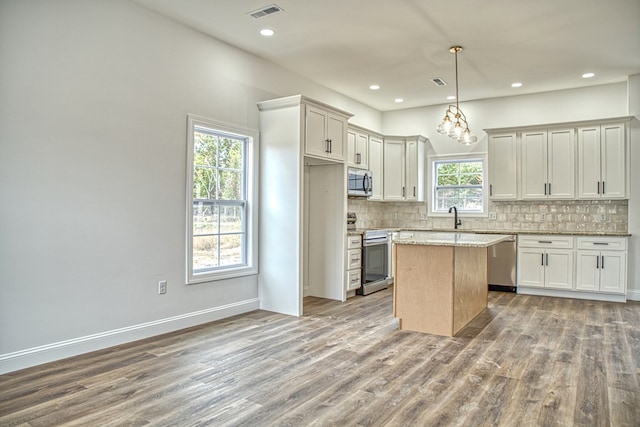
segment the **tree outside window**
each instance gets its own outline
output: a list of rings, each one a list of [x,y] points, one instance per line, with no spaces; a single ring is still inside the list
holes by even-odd
[[[434,211],[439,212],[447,212],[451,206],[456,206],[459,212],[483,212],[483,206],[484,202],[483,193],[483,161],[477,159],[460,161],[461,160],[437,161],[434,162]]]

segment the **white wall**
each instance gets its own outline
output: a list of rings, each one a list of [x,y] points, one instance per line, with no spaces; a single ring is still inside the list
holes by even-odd
[[[465,147],[446,137],[438,134],[434,129],[444,116],[446,105],[416,108],[383,113],[383,133],[404,135],[421,134],[429,138],[433,151],[439,154],[446,154],[487,151],[487,136],[483,129],[543,124],[627,116],[627,86],[625,82],[568,90],[464,102],[459,105],[468,119],[470,128],[478,137],[479,143],[469,147]]]
[[[381,113],[248,54],[196,32],[125,0],[103,1],[88,0],[40,1],[3,0],[0,4],[0,256],[0,372],[7,371],[256,308],[259,288],[256,276],[185,286],[185,212],[186,114],[191,113],[255,129],[260,125],[256,101],[300,93],[357,114],[363,127],[381,128]],[[157,296],[157,281],[168,280],[168,295]]]

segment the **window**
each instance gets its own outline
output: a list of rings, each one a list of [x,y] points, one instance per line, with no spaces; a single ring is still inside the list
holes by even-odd
[[[255,217],[252,213],[255,197],[252,161],[256,143],[255,132],[222,124],[206,119],[189,116],[188,155],[188,185],[187,216],[188,220],[187,241],[187,283],[193,283],[256,273],[256,262],[254,238],[256,234]]]
[[[483,215],[487,204],[487,199],[484,191],[485,173],[485,157],[458,157],[439,158],[432,160],[431,213],[436,214],[440,213],[447,214],[450,207],[455,206],[460,213]]]

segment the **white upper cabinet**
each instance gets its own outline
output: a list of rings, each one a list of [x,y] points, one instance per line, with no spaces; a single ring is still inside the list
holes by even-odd
[[[369,134],[350,127],[347,132],[347,158],[348,166],[363,169],[368,169],[368,158],[369,138],[370,138]]]
[[[521,170],[522,196],[523,199],[536,198],[534,199],[546,198],[547,170],[547,136],[546,131],[540,131],[532,132],[522,132],[521,142],[522,162]]]
[[[570,199],[575,198],[575,133],[574,128],[568,129],[558,129],[523,131],[521,137],[521,167],[520,174],[522,199]]]
[[[383,182],[383,198],[387,201],[425,201],[425,160],[426,138],[418,135],[404,138],[396,137],[385,138],[384,144],[383,169],[384,173]]]
[[[336,114],[328,110],[312,105],[306,105],[306,115],[305,154],[316,157],[324,158],[340,162],[344,162],[346,153],[346,140],[347,120],[344,116]]]
[[[389,201],[400,201],[404,200],[405,188],[405,164],[404,160],[405,154],[405,144],[404,140],[384,139],[383,169],[383,199]]]
[[[517,196],[517,141],[515,132],[500,134],[493,134],[489,136],[488,148],[489,150],[489,196],[494,200],[515,200]]]
[[[383,138],[371,135],[369,136],[368,161],[368,165],[372,175],[372,193],[368,200],[382,200],[383,190],[382,183],[383,185]]]
[[[612,199],[627,198],[626,138],[625,123],[613,123],[615,124],[580,127],[578,131],[578,198],[585,199],[597,199],[601,198]]]
[[[359,132],[357,135],[356,142],[355,163],[357,166],[363,169],[368,169],[368,156],[369,136],[368,134]]]

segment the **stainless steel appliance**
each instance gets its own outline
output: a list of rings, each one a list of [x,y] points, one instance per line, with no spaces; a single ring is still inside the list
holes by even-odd
[[[489,290],[512,292],[516,292],[516,255],[517,251],[516,246],[516,236],[512,236],[511,240],[505,241],[489,247],[488,250],[488,276]]]
[[[368,230],[364,232],[362,244],[363,248],[362,259],[362,287],[355,292],[360,295],[367,295],[380,290],[388,288],[389,282],[389,265],[388,258],[389,236],[388,230],[384,229]]]
[[[352,168],[348,168],[348,174],[347,183],[348,187],[347,194],[351,197],[369,197],[372,193],[372,175],[371,171],[363,170]]]

